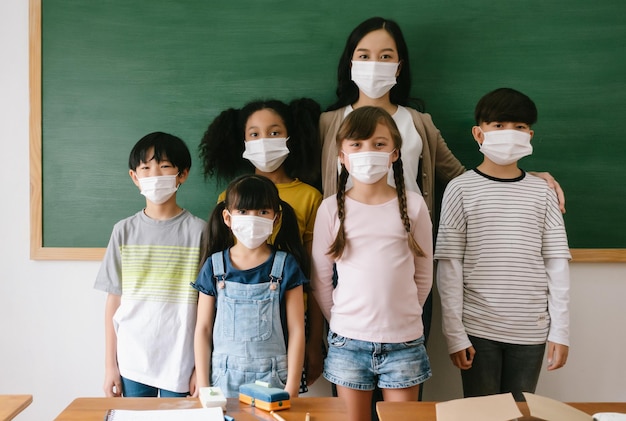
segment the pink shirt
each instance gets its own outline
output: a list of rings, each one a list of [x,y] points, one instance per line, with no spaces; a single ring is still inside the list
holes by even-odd
[[[326,253],[335,238],[339,227],[336,198],[332,196],[323,201],[318,211],[314,231],[312,257],[313,261],[312,288],[324,315],[329,322],[331,330],[343,336],[364,341],[395,343],[417,339],[424,333],[421,319],[422,307],[432,287],[433,267],[432,226],[425,202],[419,194],[407,191],[407,205],[412,234],[424,252],[425,257],[415,257],[409,248],[406,231],[402,222],[397,198],[379,205],[367,205],[345,197],[345,219],[346,245],[342,257],[336,261],[339,281],[335,289],[332,285],[332,267],[335,260]]]

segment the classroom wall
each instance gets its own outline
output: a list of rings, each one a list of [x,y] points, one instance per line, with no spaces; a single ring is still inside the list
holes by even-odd
[[[35,400],[16,420],[51,420],[76,397],[102,396],[103,364],[103,320],[104,294],[93,290],[92,286],[99,262],[47,261],[30,261],[29,256],[29,112],[28,85],[28,2],[24,0],[2,0],[0,4],[0,140],[1,144],[0,179],[3,183],[0,215],[0,394],[32,394]],[[626,401],[626,381],[622,355],[626,345],[623,323],[626,319],[626,264],[572,264],[572,348],[568,365],[555,373],[542,373],[538,393],[566,401]],[[459,376],[449,363],[436,318],[429,348],[434,377],[426,383],[425,400],[445,400],[459,397],[461,392]],[[328,384],[319,384],[312,393],[328,394]]]

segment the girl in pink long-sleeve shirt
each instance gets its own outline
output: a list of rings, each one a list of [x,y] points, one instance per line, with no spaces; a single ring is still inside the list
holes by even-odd
[[[337,196],[324,199],[318,211],[313,238],[313,267],[312,284],[314,293],[330,327],[328,338],[329,349],[324,368],[324,377],[337,385],[338,394],[347,404],[350,420],[371,419],[371,394],[376,386],[382,389],[384,400],[406,401],[417,400],[420,384],[432,375],[425,350],[421,317],[422,307],[432,287],[432,227],[426,204],[419,194],[405,190],[400,151],[402,140],[393,118],[382,108],[365,106],[358,108],[348,115],[340,127],[337,138],[341,171]],[[386,175],[393,166],[396,188],[388,186]],[[346,192],[345,188],[349,175],[354,186]],[[333,281],[333,265],[339,278],[335,287]]]

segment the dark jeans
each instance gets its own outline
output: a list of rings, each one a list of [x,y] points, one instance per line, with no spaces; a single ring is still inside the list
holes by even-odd
[[[472,366],[469,370],[461,370],[464,397],[472,397],[511,392],[516,401],[525,401],[522,392],[535,392],[542,365],[545,349],[545,344],[535,345],[525,345],[509,344],[470,336],[469,338],[476,352],[474,358]]]
[[[155,397],[159,396],[160,391],[160,397],[166,398],[169,397],[185,397],[189,395],[189,393],[183,393],[175,392],[157,388],[127,379],[123,377],[122,378],[123,397]]]

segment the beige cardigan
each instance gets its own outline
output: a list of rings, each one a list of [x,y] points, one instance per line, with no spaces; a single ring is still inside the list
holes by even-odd
[[[413,119],[417,131],[423,142],[423,147],[417,181],[432,218],[433,218],[435,177],[445,185],[455,177],[465,172],[465,168],[452,153],[438,130],[434,124],[430,115],[407,107]],[[337,188],[337,160],[338,152],[336,144],[336,136],[345,114],[345,107],[337,110],[322,113],[320,119],[320,129],[322,145],[322,183],[324,198],[336,194]]]

